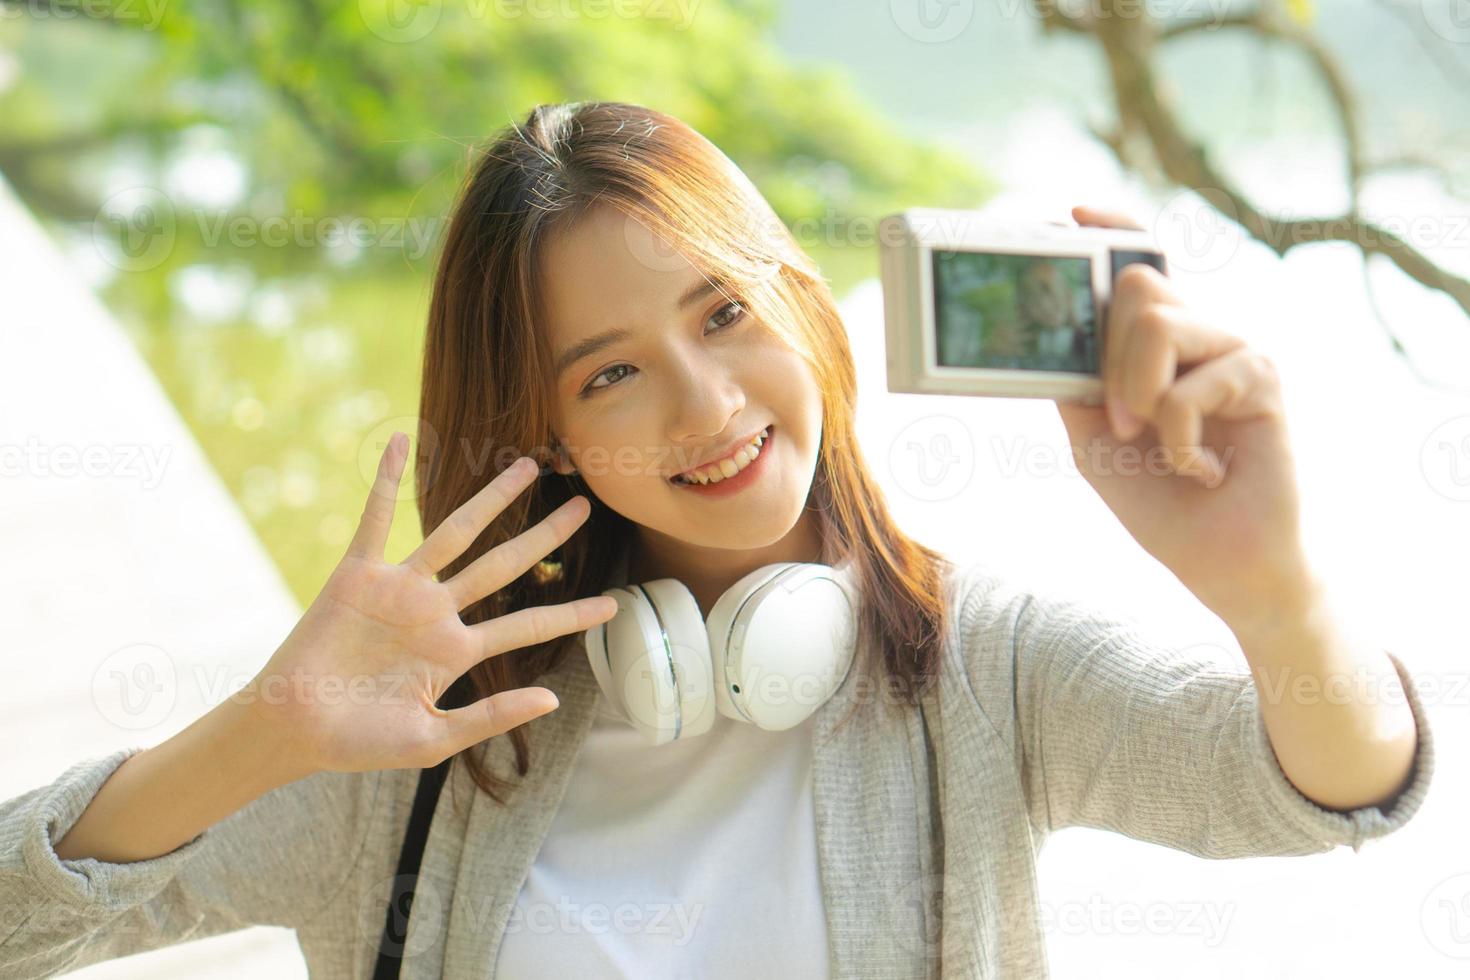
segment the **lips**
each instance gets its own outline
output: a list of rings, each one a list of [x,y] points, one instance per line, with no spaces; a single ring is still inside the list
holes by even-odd
[[[722,461],[728,459],[745,446],[750,443],[763,432],[767,432],[772,426],[764,426],[751,432],[741,440],[734,442],[721,453],[712,459],[702,462],[669,477],[670,482],[681,476],[687,477],[695,471],[718,465]]]

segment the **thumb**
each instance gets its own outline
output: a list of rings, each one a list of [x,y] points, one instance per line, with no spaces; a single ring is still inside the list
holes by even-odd
[[[1098,406],[1091,406],[1075,402],[1055,401],[1056,406],[1071,443],[1075,447],[1085,447],[1095,437],[1106,437],[1111,434],[1111,427],[1105,408]]]

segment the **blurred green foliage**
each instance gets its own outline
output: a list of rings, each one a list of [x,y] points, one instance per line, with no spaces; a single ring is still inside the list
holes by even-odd
[[[787,64],[768,38],[778,7],[772,0],[517,0],[450,2],[278,0],[117,0],[80,6],[30,1],[0,8],[0,54],[13,69],[0,84],[0,172],[92,273],[103,299],[124,323],[302,602],[309,602],[339,558],[362,510],[385,420],[415,415],[423,325],[439,233],[472,149],[538,103],[588,99],[630,101],[669,112],[702,132],[743,168],[822,267],[837,293],[878,272],[872,234],[845,232],[907,205],[977,207],[995,187],[956,153],[917,142],[865,105],[840,72]],[[128,245],[138,211],[119,216],[117,201],[153,187],[148,224],[168,230],[165,246],[144,254]],[[410,499],[399,507],[388,555],[401,558],[422,538]],[[353,220],[368,233],[344,243]]]

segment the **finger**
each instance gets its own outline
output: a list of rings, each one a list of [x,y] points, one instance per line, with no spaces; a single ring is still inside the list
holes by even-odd
[[[1267,399],[1253,396],[1262,391],[1267,376],[1261,356],[1243,346],[1184,374],[1160,399],[1156,422],[1160,443],[1170,455],[1174,470],[1213,487],[1224,479],[1224,465],[1212,448],[1202,445],[1203,422],[1206,418],[1217,417],[1233,421],[1252,417],[1266,411]]]
[[[380,459],[375,478],[357,529],[347,549],[347,555],[368,559],[382,559],[392,522],[400,479],[406,458],[407,436],[401,432],[394,431]]]
[[[1144,230],[1144,226],[1123,212],[1098,209],[1083,205],[1072,207],[1071,214],[1080,225],[1090,226],[1123,228],[1137,230]]]
[[[488,739],[502,734],[558,708],[560,702],[552,691],[542,687],[529,687],[496,693],[465,706],[444,712],[442,758],[447,758]]]
[[[491,549],[445,583],[455,600],[457,609],[462,610],[479,599],[500,589],[517,578],[561,544],[585,521],[591,510],[590,504],[585,496],[577,495],[562,505],[528,531]]]
[[[477,640],[481,659],[487,659],[512,650],[521,649],[565,635],[581,631],[611,619],[617,610],[616,599],[600,595],[559,604],[526,608],[470,627]]]
[[[539,474],[539,468],[527,457],[521,457],[500,473],[448,516],[402,563],[429,576],[435,575],[468,548],[493,518],[501,513]]]
[[[1244,345],[1240,338],[1206,324],[1185,307],[1155,303],[1142,308],[1124,328],[1125,344],[1105,381],[1107,393],[1118,399],[1121,405],[1140,420],[1154,421],[1159,400],[1175,381],[1181,365],[1187,368],[1206,362]]]
[[[1100,373],[1104,384],[1104,403],[1115,437],[1123,441],[1134,439],[1145,428],[1145,420],[1130,412],[1119,396],[1123,365],[1129,361],[1134,323],[1140,310],[1150,304],[1178,302],[1170,286],[1145,272],[1134,271],[1135,266],[1127,266],[1116,278],[1104,312]]]

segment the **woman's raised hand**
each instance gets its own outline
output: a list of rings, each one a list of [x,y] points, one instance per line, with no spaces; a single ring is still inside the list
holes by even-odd
[[[298,766],[304,773],[430,767],[464,749],[555,709],[559,701],[546,687],[527,687],[500,692],[460,708],[443,711],[435,704],[451,683],[484,659],[582,630],[611,619],[617,608],[611,597],[595,596],[561,604],[526,608],[469,627],[459,618],[461,610],[510,583],[571,536],[591,512],[588,499],[578,494],[527,531],[487,552],[444,583],[435,579],[539,474],[534,461],[522,456],[450,515],[402,563],[387,563],[383,557],[407,450],[407,437],[396,432],[381,458],[361,521],[346,553],[300,621],[258,675],[235,697],[255,705],[301,754]]]

